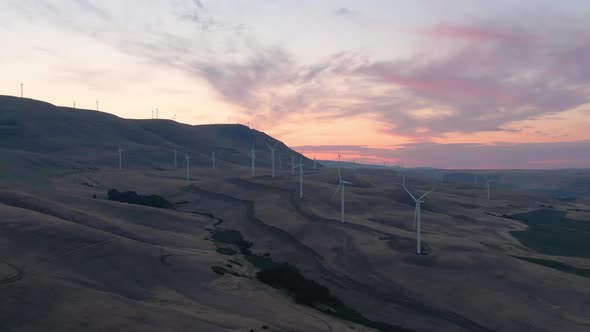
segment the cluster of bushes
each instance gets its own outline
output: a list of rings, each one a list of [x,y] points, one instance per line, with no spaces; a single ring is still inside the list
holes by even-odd
[[[260,270],[256,275],[257,279],[273,287],[285,290],[293,295],[296,302],[304,305],[313,306],[320,304],[335,305],[341,305],[340,301],[331,295],[329,289],[311,280],[305,278],[293,267],[286,263],[281,263],[269,268]]]
[[[312,280],[306,278],[293,266],[287,263],[278,263],[273,260],[268,253],[261,255],[253,253],[250,249],[253,243],[244,239],[239,231],[233,230],[212,230],[212,239],[221,243],[237,246],[240,252],[248,262],[259,269],[256,275],[258,280],[272,287],[286,291],[297,303],[311,307],[330,315],[369,327],[388,332],[397,331],[411,331],[398,326],[394,326],[386,323],[371,320],[359,313],[348,307],[340,300],[331,294],[328,288]],[[228,273],[227,271],[222,271],[219,267],[215,267],[214,271],[219,274]]]
[[[133,191],[121,192],[115,189],[110,189],[107,193],[109,200],[128,203],[132,204],[148,206],[158,208],[173,209],[174,205],[162,197],[157,195],[140,195]]]

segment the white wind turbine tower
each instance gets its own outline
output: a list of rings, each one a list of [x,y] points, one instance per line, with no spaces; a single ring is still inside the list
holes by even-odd
[[[272,177],[274,180],[275,176],[275,153],[278,142],[277,142],[272,146],[269,144],[268,143],[266,144],[270,150],[271,154],[272,172]]]
[[[190,181],[190,157],[188,153],[188,151],[185,156],[186,164],[186,180],[189,181]]]
[[[250,150],[251,167],[252,175],[254,178],[255,174],[255,164],[256,152],[253,144],[251,151]]]
[[[340,189],[341,195],[341,223],[345,223],[344,202],[345,204],[344,197],[345,197],[344,193],[345,185],[352,185],[352,183],[343,180],[341,176],[340,169],[339,167],[339,173],[338,171],[339,179],[339,183],[337,188],[332,198],[332,201],[335,197]]]
[[[279,165],[279,169],[282,169],[282,164],[281,155],[279,152],[278,159]]]
[[[314,153],[314,161],[313,159],[314,163],[313,166],[314,167],[314,171],[317,169],[316,165],[317,163],[316,156]]]
[[[24,85],[21,81],[21,98],[23,98],[24,94],[23,95]]]
[[[177,159],[177,151],[178,150],[174,149],[174,168],[176,169],[178,168]]]
[[[300,184],[299,189],[299,196],[301,200],[303,197],[303,173],[304,175],[303,166],[304,166],[302,163],[301,158],[298,165],[295,165],[295,168],[299,168],[299,180]]]
[[[423,199],[435,189],[432,189],[421,196],[417,199],[415,197],[406,187],[405,182],[405,175],[403,178],[403,186],[404,190],[408,193],[415,202],[416,203],[415,207],[414,226],[416,230],[417,238],[417,254],[420,255],[421,253],[421,205],[424,201]]]
[[[122,156],[123,148],[122,150],[120,146],[118,149],[119,161],[119,170],[123,169],[122,168]]]

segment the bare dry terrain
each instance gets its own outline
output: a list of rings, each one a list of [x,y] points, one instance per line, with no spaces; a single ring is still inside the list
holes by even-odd
[[[524,192],[499,190],[494,200],[488,201],[482,186],[442,184],[423,178],[407,178],[408,185],[420,192],[438,186],[423,206],[424,247],[428,255],[416,256],[412,224],[413,204],[401,187],[400,178],[389,171],[346,171],[343,176],[355,184],[347,190],[347,223],[339,223],[339,200],[331,200],[337,176],[333,169],[310,172],[305,178],[305,199],[297,198],[297,178],[284,171],[273,181],[267,168],[253,179],[246,168],[240,171],[204,170],[195,169],[190,183],[182,179],[183,170],[101,170],[54,177],[46,188],[5,187],[0,193],[1,269],[0,328],[9,331],[74,330],[215,330],[234,331],[262,330],[263,326],[275,331],[321,331],[370,330],[294,303],[287,295],[255,280],[255,269],[238,255],[228,257],[217,252],[207,230],[216,227],[239,230],[254,244],[253,250],[296,265],[303,275],[324,285],[351,307],[370,318],[416,330],[476,331],[553,330],[584,331],[590,327],[590,279],[516,259],[510,255],[544,257],[521,245],[508,232],[527,228],[523,223],[495,216],[531,210],[542,204],[552,204],[557,208],[588,207],[585,202],[564,203]],[[166,210],[109,201],[104,197],[109,187],[160,195],[177,204],[177,210]],[[246,277],[214,274],[210,267],[227,265],[230,258],[242,264],[233,266]],[[588,268],[588,259],[562,258],[568,264]],[[584,217],[583,211],[571,214]]]
[[[339,176],[334,168],[311,169],[312,162],[305,158],[304,199],[299,199],[299,176],[292,176],[286,157],[298,155],[281,142],[283,166],[272,180],[269,153],[259,151],[264,143],[277,141],[264,133],[239,125],[190,126],[166,120],[127,120],[98,112],[62,108],[37,101],[0,96],[0,219],[0,331],[375,331],[369,327],[337,317],[325,308],[313,308],[297,303],[289,293],[269,286],[257,278],[258,267],[235,247],[211,238],[216,230],[237,230],[250,242],[255,255],[295,266],[304,277],[326,287],[349,308],[373,321],[417,331],[586,331],[590,330],[590,259],[582,254],[590,249],[584,246],[577,256],[549,255],[523,245],[512,232],[529,230],[529,226],[511,216],[541,209],[561,211],[583,241],[590,218],[590,201],[588,194],[589,170],[537,171],[478,171],[479,176],[497,179],[489,201],[484,184],[459,181],[466,175],[456,171],[442,184],[435,170],[343,170],[344,179],[354,184],[346,188],[346,223],[340,223],[340,199],[332,199]],[[162,209],[107,200],[108,189],[158,195],[172,203],[174,209]],[[423,255],[416,255],[416,237],[413,225],[414,203],[401,186],[403,174],[409,188],[418,194],[436,188],[422,205]],[[259,148],[257,177],[250,176],[248,153],[253,145]],[[191,181],[186,181],[182,154],[191,154]],[[117,170],[117,147],[124,147],[123,170]],[[218,169],[210,169],[210,150],[216,151]],[[174,169],[173,150],[180,152],[179,169]],[[564,237],[563,246],[571,245]]]

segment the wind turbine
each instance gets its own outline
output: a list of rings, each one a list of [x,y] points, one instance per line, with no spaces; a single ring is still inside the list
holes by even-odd
[[[275,151],[278,144],[278,142],[276,142],[272,147],[269,143],[265,144],[267,145],[271,152],[272,174],[272,177],[274,180],[275,176]]]
[[[405,175],[403,178],[403,187],[404,189],[416,203],[415,207],[414,226],[416,230],[417,236],[417,254],[420,255],[421,253],[421,205],[424,201],[423,199],[434,190],[434,188],[429,191],[425,193],[417,199],[415,197],[406,187],[405,182]]]
[[[281,154],[279,153],[278,157],[279,165],[279,169],[282,169],[282,165]]]
[[[190,181],[190,157],[187,151],[185,158],[186,160],[186,180],[189,181]]]
[[[304,175],[303,166],[304,166],[302,163],[301,158],[298,165],[295,165],[295,168],[299,168],[299,180],[300,184],[299,189],[299,196],[301,200],[303,197],[303,173]]]
[[[21,81],[21,98],[23,98],[23,95],[24,85]]]
[[[100,101],[96,100],[96,110],[99,111],[99,102]]]
[[[215,169],[215,153],[213,150],[212,155],[212,169]]]
[[[342,157],[339,151],[338,154],[338,173],[341,180],[341,166],[340,168],[341,158]]]
[[[254,145],[252,145],[252,148],[250,152],[251,166],[252,175],[254,178],[255,174],[255,166],[256,150],[254,149]]]
[[[123,169],[122,168],[122,153],[123,151],[120,146],[118,149],[119,161],[119,170]]]
[[[352,185],[352,183],[343,180],[340,173],[340,168],[339,171],[339,183],[337,188],[332,198],[332,201],[335,197],[340,189],[341,195],[341,223],[345,223],[344,202],[345,204],[344,197],[344,193],[345,185]]]
[[[486,181],[487,185],[487,199],[490,200],[490,185],[492,182],[496,182],[493,180],[488,180]]]
[[[316,165],[317,163],[316,156],[314,153],[314,162],[313,166],[314,168],[314,172],[317,168]]]
[[[177,151],[178,150],[174,149],[174,168],[176,169],[178,168],[177,161]]]

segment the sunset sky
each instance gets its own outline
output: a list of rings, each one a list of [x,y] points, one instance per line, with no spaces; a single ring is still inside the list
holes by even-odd
[[[339,150],[348,161],[397,164],[402,159],[405,165],[450,168],[539,168],[590,167],[590,0],[479,1],[473,0],[366,1],[196,0],[1,0],[0,5],[0,94],[20,95],[20,82],[24,83],[25,96],[60,105],[94,109],[98,99],[100,110],[128,118],[149,118],[157,107],[161,118],[175,118],[180,122],[197,124],[239,122],[268,133],[309,156],[333,160]]]

